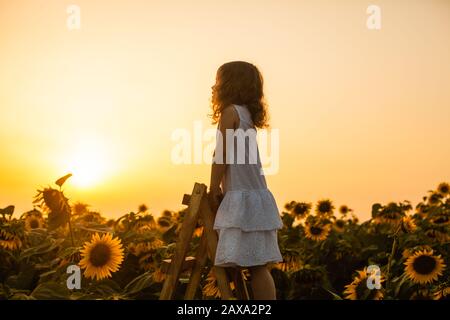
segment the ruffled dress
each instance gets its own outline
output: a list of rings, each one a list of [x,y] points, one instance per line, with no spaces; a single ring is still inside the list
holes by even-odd
[[[249,129],[256,133],[249,110],[244,106],[233,105],[239,116],[240,121],[238,133],[234,139],[234,160],[227,161],[227,168],[221,182],[221,186],[224,193],[224,197],[218,209],[215,220],[214,228],[218,233],[219,239],[214,264],[221,267],[238,266],[246,267],[263,265],[282,261],[282,257],[279,249],[277,237],[277,230],[282,228],[282,223],[275,199],[267,186],[260,159],[259,152],[256,142],[256,134],[246,134],[245,143],[239,143],[239,134]],[[238,152],[245,146],[245,161],[239,160]]]

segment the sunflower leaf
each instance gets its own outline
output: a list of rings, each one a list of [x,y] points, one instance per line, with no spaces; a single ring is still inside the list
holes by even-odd
[[[54,282],[48,282],[40,284],[35,288],[31,294],[31,298],[32,297],[39,300],[44,300],[48,299],[52,300],[59,299],[70,299],[70,292],[66,287],[61,284]]]
[[[145,272],[145,273],[139,276],[134,279],[129,283],[128,283],[124,289],[124,292],[128,295],[132,295],[137,293],[148,287],[149,287],[153,284],[152,273],[150,272]]]
[[[70,173],[56,180],[55,184],[56,184],[61,187],[65,183],[67,179],[71,177],[73,175]]]
[[[406,274],[404,274],[400,277],[401,279],[401,280],[397,285],[395,289],[395,296],[398,296],[402,287],[407,280],[408,279]]]
[[[50,252],[51,251],[55,249],[61,244],[64,242],[64,239],[58,239],[51,242],[45,242],[39,245],[23,250],[20,256],[19,260],[23,260],[24,259],[35,255],[39,255]]]
[[[337,294],[329,290],[324,287],[323,288],[323,289],[330,293],[333,297],[333,300],[343,300],[343,298]]]

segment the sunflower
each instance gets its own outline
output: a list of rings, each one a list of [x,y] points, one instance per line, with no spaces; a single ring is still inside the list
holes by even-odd
[[[139,213],[143,213],[147,211],[148,209],[148,208],[145,204],[141,204],[140,206],[139,204],[138,211]]]
[[[316,241],[321,241],[325,240],[328,236],[330,232],[330,225],[328,224],[317,223],[313,224],[307,224],[305,227],[305,236],[310,239]]]
[[[345,231],[345,224],[346,224],[345,220],[339,219],[335,221],[333,225],[333,229],[338,232],[341,233]]]
[[[339,212],[343,215],[345,215],[350,211],[352,210],[346,205],[341,205],[339,208]]]
[[[214,273],[213,269],[211,269],[206,277],[206,282],[202,289],[203,294],[208,297],[220,298],[222,295],[220,292],[219,287],[217,284],[217,279]],[[235,283],[231,282],[229,283],[231,290],[234,290],[234,284]],[[244,274],[243,273],[245,279],[245,272]]]
[[[173,215],[171,211],[167,210],[164,210],[162,214],[163,218],[164,217],[172,218]]]
[[[77,202],[72,205],[72,211],[74,215],[81,215],[87,212],[88,212],[89,205],[81,202]]]
[[[283,261],[279,263],[276,264],[275,267],[280,270],[285,272],[290,271],[296,271],[301,268],[302,264],[300,257],[296,254],[284,254],[283,257]]]
[[[432,224],[436,225],[437,226],[445,226],[449,224],[450,224],[450,219],[448,215],[442,214],[438,214],[440,215],[437,215],[432,218],[431,219]]]
[[[31,216],[30,216],[25,219],[25,228],[29,231],[33,230],[34,229],[43,228],[43,220],[41,217]]]
[[[403,232],[408,233],[413,233],[417,228],[413,218],[409,216],[406,216],[402,218],[401,224],[401,228]]]
[[[442,196],[441,193],[437,192],[432,192],[428,198],[428,203],[431,205],[435,205],[439,204],[440,201]]]
[[[314,286],[316,284],[320,284],[326,277],[326,272],[323,267],[313,266],[307,264],[298,270],[292,273],[292,282],[301,287],[305,286],[306,287]]]
[[[155,254],[154,256],[153,252],[148,252],[146,253],[145,253],[139,257],[139,264],[140,268],[147,271],[154,268],[155,266],[156,261],[155,260]]]
[[[153,239],[155,240],[141,242],[137,244],[131,242],[128,246],[128,249],[131,253],[139,258],[139,265],[141,269],[145,270],[149,270],[154,268],[156,262],[155,257],[155,250],[162,247],[165,243],[159,239]]]
[[[48,214],[47,225],[49,230],[52,231],[60,227],[66,226],[70,219],[72,209],[69,204],[69,199],[65,196],[63,192],[52,188],[45,188],[42,190],[38,190],[38,193],[35,197],[34,203],[40,203],[41,207],[45,208]]]
[[[317,202],[316,209],[316,213],[319,215],[332,215],[333,213],[334,207],[330,199],[325,199]]]
[[[123,251],[121,241],[117,238],[113,238],[111,234],[105,234],[101,236],[97,233],[92,236],[91,241],[85,243],[84,247],[81,251],[81,255],[82,259],[79,264],[82,269],[86,269],[84,275],[88,278],[96,278],[98,281],[104,278],[111,277],[111,273],[118,271],[123,259]]]
[[[450,241],[450,236],[446,233],[434,229],[430,229],[425,231],[425,236],[426,236],[431,240],[435,242],[442,243],[446,243],[444,242]]]
[[[405,263],[405,272],[408,278],[413,282],[419,284],[423,284],[430,283],[438,278],[443,272],[445,265],[443,260],[440,255],[435,257],[433,254],[433,250],[421,250],[408,257]]]
[[[353,280],[350,284],[345,286],[344,294],[346,299],[353,300],[380,300],[384,297],[382,289],[369,289],[367,285],[367,280],[370,275],[367,271],[367,267],[362,270],[358,270],[356,275]],[[381,275],[380,283],[384,281],[384,277]]]
[[[22,242],[20,238],[15,234],[5,230],[4,229],[0,229],[0,247],[1,247],[8,250],[14,250],[18,249],[22,246]]]
[[[384,223],[389,224],[392,226],[397,226],[399,222],[401,222],[402,218],[402,214],[401,211],[396,203],[391,202],[379,213],[375,219],[375,223],[380,224]]]
[[[359,220],[356,216],[357,215],[352,214],[352,217],[351,222],[355,224],[356,224],[360,221]]]
[[[84,222],[101,224],[105,222],[105,218],[103,218],[99,212],[93,211],[89,211],[83,215],[83,220]]]
[[[425,218],[428,213],[429,209],[428,205],[421,203],[420,203],[416,206],[416,210],[419,215],[423,218]]]
[[[158,226],[163,229],[169,228],[171,225],[172,224],[171,217],[164,215],[160,217],[159,217],[157,221]]]
[[[446,195],[450,194],[450,185],[447,183],[445,182],[441,182],[443,183],[440,183],[437,189],[437,190],[441,195],[446,196]]]
[[[292,213],[295,217],[296,218],[301,219],[308,215],[310,211],[311,207],[311,203],[301,202],[297,203],[296,202],[292,209]]]
[[[156,238],[154,240],[141,242],[137,244],[131,243],[128,247],[129,251],[135,255],[138,256],[144,253],[148,253],[163,246],[164,244],[165,243],[161,240]]]
[[[142,234],[157,228],[156,222],[155,221],[152,215],[146,215],[137,221],[134,225],[134,229],[135,229],[137,233]]]
[[[206,282],[202,289],[203,294],[208,297],[212,297],[219,298],[222,296],[218,287],[217,280],[212,269],[211,269],[207,276]]]
[[[33,214],[29,214],[25,219],[25,229],[28,231],[30,231],[34,229],[43,228],[44,226],[44,220],[41,215]]]

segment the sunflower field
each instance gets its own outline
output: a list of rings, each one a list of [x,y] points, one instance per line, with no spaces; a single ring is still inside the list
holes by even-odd
[[[450,188],[448,183],[440,183],[436,190],[431,190],[415,207],[408,201],[372,205],[372,219],[360,223],[352,209],[345,205],[336,207],[330,199],[324,199],[314,203],[293,201],[285,205],[282,213],[283,227],[278,233],[280,247],[284,261],[270,266],[277,290],[277,299],[349,299],[353,300],[384,299],[450,299]],[[115,220],[106,218],[82,202],[71,203],[64,193],[62,186],[70,175],[57,179],[55,187],[50,186],[38,191],[31,210],[13,218],[14,205],[0,210],[0,299],[158,299],[167,269],[167,261],[173,254],[177,237],[186,210],[175,212],[166,210],[157,218],[149,212],[145,205]],[[218,299],[220,295],[210,263],[205,269],[196,299]],[[80,287],[69,289],[68,281],[74,266],[81,274]],[[189,273],[182,274],[175,297],[181,299],[187,284]],[[192,255],[198,245],[202,231],[200,224],[195,231],[190,250]],[[375,277],[378,283],[375,287],[368,285]],[[251,281],[250,273],[245,273],[247,282]]]

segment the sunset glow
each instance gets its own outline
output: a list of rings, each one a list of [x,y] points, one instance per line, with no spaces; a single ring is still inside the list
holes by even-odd
[[[112,173],[109,169],[112,159],[108,158],[103,146],[92,141],[83,141],[71,152],[73,153],[67,155],[67,164],[61,172],[69,172],[73,174],[72,183],[76,186],[82,188],[91,188],[102,182],[102,181],[108,173]]]
[[[426,1],[376,1],[383,11],[381,30],[369,30],[366,25],[368,2],[359,0],[337,1],[241,1],[238,8],[234,2],[198,1],[76,1],[81,13],[80,30],[67,29],[67,1],[0,1],[0,138],[2,151],[0,159],[0,208],[15,203],[18,214],[30,208],[31,199],[36,189],[72,171],[73,176],[66,184],[74,201],[85,201],[106,215],[117,217],[145,202],[156,215],[165,209],[180,210],[182,194],[192,191],[193,182],[209,183],[209,164],[177,164],[170,161],[173,148],[172,133],[179,129],[192,131],[195,123],[201,122],[204,130],[215,128],[208,117],[210,96],[216,70],[222,63],[233,60],[248,60],[259,67],[264,77],[271,127],[280,130],[279,171],[266,177],[281,210],[288,200],[313,201],[326,197],[333,199],[336,205],[347,204],[363,219],[369,218],[372,203],[405,200],[419,202],[424,192],[450,179],[450,151],[443,142],[450,140],[450,93],[448,89],[450,81],[450,3],[444,0]]]

